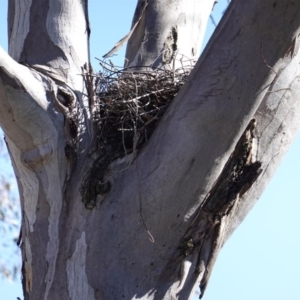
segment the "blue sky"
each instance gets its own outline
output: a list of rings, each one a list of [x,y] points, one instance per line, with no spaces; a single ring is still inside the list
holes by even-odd
[[[294,300],[300,300],[300,261],[299,257],[300,249],[300,220],[299,216],[300,206],[299,188],[300,184],[300,136],[298,136],[277,172],[256,206],[223,248],[217,261],[204,298],[206,300],[266,300],[270,299],[275,300],[283,299]],[[128,33],[130,26],[136,0],[116,0],[104,1],[90,0],[90,18],[92,31],[91,44],[91,57],[100,57],[113,47],[116,42]],[[22,294],[19,282],[10,284],[0,280],[0,291],[1,299],[14,299]],[[6,21],[6,1],[2,0],[0,4],[0,45],[7,50]],[[215,16],[216,20],[220,17],[227,0],[221,0],[216,7]],[[123,64],[124,47],[116,58],[116,64]],[[92,60],[94,70],[98,69],[96,60]],[[7,172],[3,167],[3,162],[0,162],[0,170]],[[210,21],[209,31],[214,30]]]

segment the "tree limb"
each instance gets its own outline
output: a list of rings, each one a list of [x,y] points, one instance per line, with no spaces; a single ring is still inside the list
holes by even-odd
[[[9,1],[9,53],[15,60],[24,64],[45,66],[63,75],[65,82],[77,90],[83,91],[83,85],[81,75],[81,68],[85,63],[89,63],[89,51],[88,47],[90,30],[88,21],[87,4],[87,0],[80,1],[64,0],[45,0],[41,8],[39,0],[23,1],[20,5],[15,5],[15,1]]]

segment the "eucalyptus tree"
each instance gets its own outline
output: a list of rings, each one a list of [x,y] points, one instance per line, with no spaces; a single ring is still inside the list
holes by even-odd
[[[113,159],[109,156],[112,140],[100,148],[99,98],[95,89],[94,74],[89,63],[89,27],[87,1],[47,0],[42,6],[39,0],[10,0],[8,15],[9,54],[0,47],[0,119],[18,183],[22,209],[22,229],[21,236],[23,288],[25,299],[190,299],[196,287],[200,285],[202,296],[220,249],[258,199],[299,129],[299,45],[300,3],[296,1],[232,1],[228,9],[185,84],[173,101],[150,139],[140,150]],[[180,62],[195,60],[214,0],[178,0],[139,0],[133,19],[131,32],[123,41],[129,38],[126,55],[128,68],[132,74],[142,67],[143,72],[160,69],[175,70]]]

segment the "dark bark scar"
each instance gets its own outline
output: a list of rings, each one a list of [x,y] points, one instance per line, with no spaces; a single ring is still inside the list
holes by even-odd
[[[176,27],[172,26],[168,36],[164,44],[162,52],[162,62],[165,64],[170,64],[174,58],[177,50],[178,31]]]
[[[198,260],[195,272],[202,273],[202,278],[200,282],[201,294],[202,298],[208,282],[214,263],[223,244],[223,238],[232,213],[234,213],[234,208],[240,199],[250,188],[254,183],[262,171],[260,162],[256,160],[253,147],[255,135],[256,120],[252,119],[242,135],[233,152],[226,163],[222,172],[211,190],[205,199],[197,215],[186,234],[191,239],[193,239],[195,247],[194,248],[198,253]]]
[[[215,183],[205,198],[186,232],[182,238],[177,250],[174,253],[170,260],[166,269],[166,273],[172,271],[172,272],[188,258],[197,257],[197,262],[192,268],[194,281],[200,280],[201,298],[203,297],[214,263],[220,250],[223,245],[228,223],[235,212],[235,208],[241,198],[250,188],[255,182],[261,173],[261,162],[256,161],[255,131],[256,121],[252,119],[242,135],[236,146]]]

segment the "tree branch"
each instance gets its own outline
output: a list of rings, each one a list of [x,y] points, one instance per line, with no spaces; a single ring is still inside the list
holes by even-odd
[[[139,0],[136,9],[132,24],[132,28],[137,25],[128,42],[126,53],[127,62],[125,66],[151,66],[156,67],[165,66],[168,68],[172,68],[174,58],[182,58],[183,63],[190,65],[192,60],[197,58],[199,49],[203,41],[207,22],[215,0],[197,1],[193,0],[183,1],[176,1],[154,0],[150,1],[144,0]],[[181,67],[182,62],[176,61],[176,69],[178,63]],[[147,6],[144,12],[145,4]]]
[[[87,0],[81,1],[63,0],[44,0],[42,8],[39,0],[33,0],[31,1],[23,1],[16,5],[15,1],[9,1],[9,53],[15,60],[23,64],[43,66],[47,66],[54,73],[58,73],[64,78],[65,82],[71,86],[76,90],[82,91],[83,85],[81,75],[81,68],[85,63],[89,63],[89,51],[88,47],[90,30],[88,21],[87,6]]]

